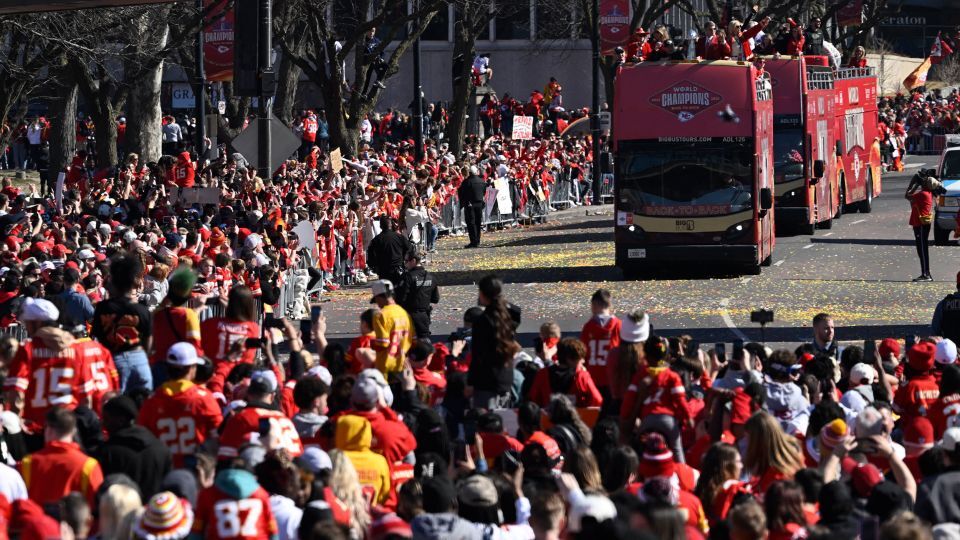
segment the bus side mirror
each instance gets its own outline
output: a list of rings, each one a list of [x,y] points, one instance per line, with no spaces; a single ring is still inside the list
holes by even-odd
[[[815,160],[813,164],[813,177],[818,179],[824,177],[825,168],[825,164],[823,160]]]
[[[760,193],[760,202],[761,210],[768,210],[772,209],[773,205],[773,194],[771,188],[761,188]]]
[[[836,143],[836,156],[843,156],[842,145],[841,141],[837,140]]]

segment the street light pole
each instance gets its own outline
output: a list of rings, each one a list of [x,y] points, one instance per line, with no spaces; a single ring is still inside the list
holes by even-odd
[[[424,155],[423,108],[421,70],[421,41],[419,37],[415,40],[413,54],[413,72],[414,86],[413,117],[415,141],[416,147],[415,152],[415,156],[418,163],[423,161]],[[416,31],[419,24],[419,17],[411,23],[412,31]],[[411,9],[419,9],[419,2],[411,3]]]
[[[205,79],[204,56],[204,36],[206,21],[202,20],[196,39],[196,66],[195,75],[196,79],[194,89],[196,117],[196,133],[195,150],[198,159],[202,164],[205,151],[206,123]],[[204,8],[204,4],[203,0],[196,0],[196,7],[199,13],[202,17]]]
[[[592,177],[593,191],[592,204],[597,205],[601,204],[601,188],[600,184],[601,168],[600,122],[599,118],[600,100],[600,83],[599,78],[600,56],[599,31],[599,0],[593,0],[592,57],[591,67],[592,71],[592,92],[591,123],[592,153],[593,157],[592,166]]]
[[[274,79],[272,69],[272,5],[271,0],[260,0],[260,18],[258,59],[259,81],[258,137],[259,147],[258,151],[260,168],[260,173],[264,179],[269,179],[273,172],[270,168],[271,158],[271,138],[270,134],[271,106],[270,99],[273,94]]]

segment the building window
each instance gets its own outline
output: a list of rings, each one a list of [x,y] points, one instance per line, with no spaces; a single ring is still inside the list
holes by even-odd
[[[550,40],[569,39],[573,32],[575,24],[574,9],[570,4],[553,0],[535,0],[536,34],[536,40]]]
[[[433,17],[420,38],[426,41],[449,41],[450,6],[443,6]]]
[[[495,18],[495,40],[528,40],[531,38],[530,17],[530,0],[514,0],[497,2],[498,12]]]

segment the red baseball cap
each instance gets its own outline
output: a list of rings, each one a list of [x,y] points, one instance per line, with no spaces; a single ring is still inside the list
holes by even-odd
[[[861,498],[867,498],[874,487],[883,481],[883,476],[881,472],[875,465],[868,463],[863,463],[858,465],[850,472],[851,482],[855,493]]]
[[[879,353],[882,359],[887,357],[892,354],[894,357],[899,358],[901,353],[901,347],[899,341],[893,338],[884,338],[878,347]]]

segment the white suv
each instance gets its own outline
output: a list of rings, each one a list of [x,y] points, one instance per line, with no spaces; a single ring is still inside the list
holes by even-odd
[[[948,146],[942,154],[936,176],[942,183],[947,192],[935,199],[936,209],[934,228],[935,245],[947,245],[951,234],[957,227],[957,215],[960,210],[960,146]]]

